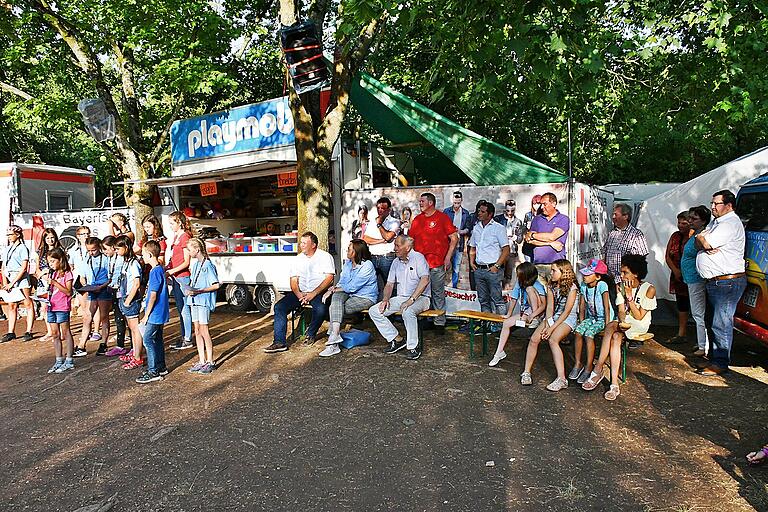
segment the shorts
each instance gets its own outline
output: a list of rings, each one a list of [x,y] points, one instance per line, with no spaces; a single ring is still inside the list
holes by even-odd
[[[19,288],[20,289],[30,289],[31,287],[28,275],[25,275],[25,277],[18,281],[13,287],[13,289]],[[18,273],[14,271],[9,271],[7,275],[8,280],[10,281],[14,279]]]
[[[50,324],[59,324],[71,321],[70,320],[70,312],[66,311],[52,311],[48,310],[47,313],[47,317],[46,321]]]
[[[201,305],[190,305],[191,315],[191,321],[199,323],[199,324],[208,325],[210,316],[210,311],[207,306]]]
[[[573,330],[577,327],[576,326],[578,319],[578,311],[577,313],[576,308],[575,305],[571,312],[568,316],[564,321],[563,323],[567,325]],[[558,316],[555,320],[559,319],[559,316]]]
[[[688,295],[676,295],[676,304],[678,312],[686,312],[686,313],[690,311],[690,299]]]
[[[89,301],[112,301],[113,295],[113,291],[110,287],[106,287],[98,292],[88,292],[88,297]]]
[[[581,334],[585,337],[594,339],[595,335],[604,330],[605,322],[601,320],[590,318],[588,318],[581,322],[580,322],[574,330],[577,333]]]
[[[135,300],[126,307],[122,298],[119,302],[119,306],[120,310],[125,318],[138,318],[141,308],[141,299],[133,299]]]

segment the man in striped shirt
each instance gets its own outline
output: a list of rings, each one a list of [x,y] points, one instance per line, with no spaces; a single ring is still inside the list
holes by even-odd
[[[621,284],[620,268],[622,255],[630,254],[646,256],[649,252],[644,234],[631,224],[632,209],[626,204],[618,203],[614,206],[612,218],[615,227],[609,234],[603,248],[603,255],[609,271],[614,277],[616,284]]]

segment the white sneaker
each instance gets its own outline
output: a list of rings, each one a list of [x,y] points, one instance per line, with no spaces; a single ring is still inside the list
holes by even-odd
[[[339,344],[343,341],[340,335],[336,334],[337,335],[329,335],[328,339],[325,344],[326,346],[330,346]]]
[[[495,367],[501,360],[505,359],[507,355],[504,351],[499,352],[495,353],[492,359],[489,363],[490,368],[491,367]]]
[[[550,391],[557,392],[568,387],[568,383],[567,379],[561,379],[558,377],[551,383],[545,388]]]
[[[531,373],[527,372],[523,372],[521,375],[521,384],[524,385],[531,385],[532,383],[532,377]]]
[[[333,344],[328,346],[318,355],[321,357],[328,357],[333,356],[340,353],[341,351],[338,345],[339,344]]]

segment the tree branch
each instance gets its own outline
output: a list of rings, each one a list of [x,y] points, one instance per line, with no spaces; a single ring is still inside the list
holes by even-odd
[[[7,83],[0,81],[0,89],[7,92],[17,95],[25,100],[29,100],[33,99],[33,96]]]
[[[119,43],[112,43],[113,50],[117,58],[118,67],[121,80],[121,98],[123,107],[126,114],[126,124],[128,137],[132,146],[137,149],[142,149],[141,127],[139,105],[139,101],[136,94],[133,50],[129,47],[125,47]]]
[[[150,164],[155,163],[159,160],[160,155],[163,150],[172,125],[176,119],[186,99],[186,96],[182,91],[179,95],[165,126],[158,136],[153,149],[148,155],[147,160]]]

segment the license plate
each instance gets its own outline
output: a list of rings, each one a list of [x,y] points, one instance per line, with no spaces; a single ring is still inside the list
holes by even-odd
[[[745,306],[752,308],[756,306],[760,290],[758,286],[754,285],[749,285],[746,289],[743,295],[742,299]]]

